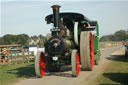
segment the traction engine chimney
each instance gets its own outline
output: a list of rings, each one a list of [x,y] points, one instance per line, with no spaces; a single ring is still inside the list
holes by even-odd
[[[59,9],[61,6],[57,5],[54,5],[50,7],[53,9],[53,20],[55,21],[53,21],[55,29],[58,29],[59,27],[60,22]]]

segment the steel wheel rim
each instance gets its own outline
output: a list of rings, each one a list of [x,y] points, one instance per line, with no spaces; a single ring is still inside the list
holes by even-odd
[[[79,75],[80,68],[79,59],[80,61],[79,57],[79,53],[77,52],[76,52],[76,67],[77,75]]]
[[[40,58],[40,63],[39,61],[40,68],[40,72],[41,76],[44,76],[45,74],[45,68],[46,70],[45,61],[45,57],[43,53],[41,51]]]
[[[94,66],[94,53],[93,42],[93,38],[91,32],[90,35],[90,58],[91,68],[95,67]]]

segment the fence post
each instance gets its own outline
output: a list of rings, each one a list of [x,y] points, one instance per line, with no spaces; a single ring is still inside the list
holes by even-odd
[[[15,51],[15,64],[17,64],[17,55]]]

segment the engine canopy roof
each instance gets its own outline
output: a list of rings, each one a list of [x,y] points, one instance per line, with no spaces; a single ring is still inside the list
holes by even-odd
[[[97,23],[97,21],[93,21],[89,19],[82,14],[73,12],[62,12],[64,13],[59,13],[60,15],[60,19],[63,18],[63,22],[67,23],[66,22],[68,23],[69,21],[74,22],[84,22],[82,21],[87,22],[88,22],[92,25],[96,25]],[[53,14],[51,14],[45,17],[45,22],[46,20],[48,24],[53,23]]]

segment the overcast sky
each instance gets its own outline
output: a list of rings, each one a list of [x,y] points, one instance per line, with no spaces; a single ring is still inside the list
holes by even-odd
[[[100,33],[100,37],[107,34],[111,34],[114,33],[114,32],[122,29],[123,30],[127,30],[128,28],[128,1],[117,1],[113,0],[109,1],[103,1],[105,0],[99,1],[94,0],[92,1],[69,1],[56,1],[52,0],[42,1],[26,0],[28,1],[22,0],[14,0],[16,1],[8,0],[4,0],[0,2],[0,11],[1,11],[0,15],[1,15],[0,27],[1,31],[0,32],[0,36],[2,36],[6,34],[18,34],[25,33],[29,35],[29,36],[43,34],[41,35],[46,35],[50,30],[52,27],[52,25],[47,25],[44,19],[46,15],[51,14],[52,12],[52,10],[50,6],[54,4],[58,4],[62,6],[61,7],[60,12],[77,12],[81,13],[87,17],[92,20],[97,20],[99,24]]]

